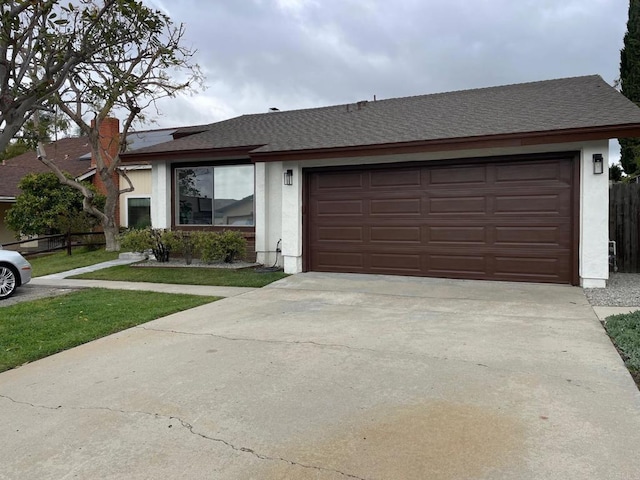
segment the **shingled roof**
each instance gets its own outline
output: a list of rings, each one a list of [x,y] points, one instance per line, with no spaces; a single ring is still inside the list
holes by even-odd
[[[75,177],[80,176],[91,168],[90,155],[91,149],[86,138],[78,137],[60,139],[45,146],[45,150],[49,158],[53,159],[61,169]],[[18,183],[26,174],[33,173],[50,172],[49,168],[38,160],[34,151],[30,151],[4,161],[0,166],[0,197],[15,197],[20,193]]]
[[[134,161],[140,155],[152,160],[153,154],[167,154],[244,147],[253,155],[275,153],[423,142],[511,135],[592,129],[600,131],[601,138],[609,138],[613,128],[640,128],[640,109],[609,85],[598,75],[586,76],[478,89],[357,103],[319,108],[246,115],[208,125],[206,131],[135,151],[126,161]]]

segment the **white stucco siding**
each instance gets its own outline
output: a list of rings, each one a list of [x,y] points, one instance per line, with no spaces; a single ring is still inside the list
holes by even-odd
[[[302,271],[303,235],[302,217],[303,197],[302,186],[303,168],[327,166],[423,161],[537,153],[574,151],[580,153],[580,203],[579,210],[579,233],[580,245],[578,253],[578,266],[581,285],[587,287],[604,287],[608,276],[608,176],[606,170],[608,163],[608,141],[554,144],[520,147],[498,148],[412,154],[320,159],[310,161],[273,163],[272,175],[268,175],[268,184],[265,189],[275,188],[279,185],[282,193],[280,206],[268,204],[264,206],[269,213],[280,210],[282,215],[281,234],[285,273],[298,273]],[[592,157],[593,153],[601,153],[604,159],[605,171],[603,175],[593,175]],[[293,170],[293,186],[282,186],[282,173],[288,169]],[[277,226],[273,225],[268,234],[273,238]],[[257,242],[261,231],[257,225],[256,236]]]
[[[580,234],[579,271],[581,286],[588,288],[605,288],[609,272],[608,262],[609,196],[608,167],[608,141],[585,143],[581,152],[580,193]],[[603,154],[604,174],[593,174],[593,154]]]
[[[302,271],[302,248],[303,250],[302,239],[303,234],[302,227],[302,198],[303,188],[302,182],[303,176],[300,162],[283,162],[280,176],[274,176],[274,181],[278,181],[282,185],[284,182],[283,174],[285,170],[291,169],[293,173],[293,185],[282,186],[282,202],[281,206],[282,216],[282,252],[285,273],[298,273]]]
[[[282,203],[282,162],[267,163],[259,162],[255,164],[255,174],[256,244],[257,262],[270,266],[276,263],[280,266],[284,265],[282,255],[277,253],[278,243],[282,237],[282,218],[283,214]]]
[[[151,214],[152,226],[155,228],[170,228],[171,224],[171,168],[167,161],[156,161],[153,163],[151,187]]]

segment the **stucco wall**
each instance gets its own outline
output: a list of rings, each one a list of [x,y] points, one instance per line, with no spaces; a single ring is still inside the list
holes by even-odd
[[[127,198],[132,198],[151,197],[152,189],[152,170],[147,168],[148,169],[130,170],[127,171],[127,175],[131,181],[134,187],[134,191],[126,193],[121,195],[119,204],[121,224],[123,226],[128,226],[127,207]],[[128,183],[120,176],[120,188],[123,189],[128,187]]]
[[[585,143],[582,150],[580,184],[580,236],[579,269],[581,286],[588,288],[605,288],[609,273],[608,260],[608,217],[609,213],[608,152],[608,141]],[[600,175],[593,174],[593,154],[603,154],[604,173]]]
[[[265,265],[283,265],[283,258],[280,252],[276,251],[282,236],[282,219],[283,215],[282,200],[282,190],[283,186],[282,177],[283,168],[281,162],[266,163],[259,163],[255,164],[255,197],[256,219],[256,245],[257,261]]]

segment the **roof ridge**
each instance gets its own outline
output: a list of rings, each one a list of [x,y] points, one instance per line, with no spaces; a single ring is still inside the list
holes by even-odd
[[[589,75],[582,75],[570,77],[565,77],[508,84],[474,88],[453,90],[442,92],[438,92],[380,99],[372,100],[363,100],[367,102],[375,104],[401,100],[406,100],[426,97],[443,96],[453,94],[458,94],[468,92],[475,92],[502,89],[516,86],[521,87],[536,85],[544,83],[561,82],[580,79],[598,78],[606,83],[599,74],[593,74]],[[272,112],[267,112],[244,114],[207,125],[212,126],[225,121],[241,118],[254,117],[268,115],[279,115],[300,112],[308,112],[316,110],[327,110],[340,107],[343,108],[349,105],[356,105],[359,101],[344,103],[325,106],[295,109]]]

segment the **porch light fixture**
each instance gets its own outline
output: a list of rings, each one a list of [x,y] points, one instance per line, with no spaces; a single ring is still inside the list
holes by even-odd
[[[604,172],[603,155],[601,154],[593,154],[593,173],[597,175],[605,173]]]
[[[293,185],[293,170],[289,169],[284,172],[284,185],[291,186]]]

